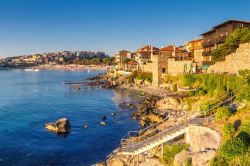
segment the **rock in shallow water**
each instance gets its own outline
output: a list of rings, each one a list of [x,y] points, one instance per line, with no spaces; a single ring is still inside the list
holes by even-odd
[[[66,133],[70,132],[71,128],[71,126],[67,118],[61,118],[59,119],[55,122],[53,122],[45,124],[45,128],[46,128],[50,131],[58,133]]]
[[[102,119],[104,122],[107,118],[106,115],[102,115]]]
[[[107,125],[106,124],[106,122],[102,121],[99,123],[103,126]]]

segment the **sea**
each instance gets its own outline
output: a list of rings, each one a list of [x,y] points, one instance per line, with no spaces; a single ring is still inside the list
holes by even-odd
[[[132,118],[133,110],[126,108],[126,103],[136,103],[143,99],[124,90],[118,90],[101,88],[90,89],[78,91],[73,87],[71,92],[68,87],[63,81],[83,81],[89,78],[105,72],[104,70],[76,71],[60,71],[8,70],[4,70],[0,72],[0,166],[88,166],[105,160],[108,155],[119,146],[121,138],[130,130],[135,130],[139,128],[138,123]],[[55,121],[63,117],[67,117],[71,124],[71,132],[66,135],[58,135],[47,130],[44,126],[46,123]],[[106,126],[99,125],[103,115],[107,115]],[[115,116],[110,115],[115,111]],[[86,123],[87,128],[83,127]]]

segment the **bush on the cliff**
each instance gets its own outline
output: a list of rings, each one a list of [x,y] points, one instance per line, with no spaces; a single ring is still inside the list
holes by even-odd
[[[249,134],[250,134],[250,120],[248,117],[243,123],[240,128],[240,130],[245,132]]]
[[[179,78],[179,83],[181,86],[185,86],[186,88],[186,86],[191,87],[193,86],[196,80],[196,76],[193,74],[186,74],[184,75],[180,75]]]
[[[219,108],[218,107],[216,114],[216,120],[227,120],[232,114],[232,113],[228,107],[224,106],[223,106]]]
[[[171,83],[169,84],[176,83],[177,83],[179,78],[176,76],[170,75],[166,75],[164,78],[164,82],[167,83]]]
[[[207,91],[201,88],[195,92],[197,94],[195,95],[202,96],[203,96],[207,94]]]
[[[167,165],[173,165],[174,158],[176,154],[177,154],[183,150],[188,148],[188,145],[184,144],[184,145],[179,144],[169,145],[165,144],[167,145],[164,145],[163,156],[163,162]]]
[[[241,99],[245,99],[249,101],[250,101],[250,70],[249,70],[245,69],[247,70],[242,70],[238,71],[239,75],[239,76],[242,80],[243,84],[242,82],[243,86],[240,87],[242,93],[241,94],[238,98]]]
[[[249,145],[250,141],[250,137],[248,133],[244,131],[242,131],[238,134],[237,138],[239,138],[244,141],[245,145]]]
[[[232,123],[228,123],[224,125],[222,131],[223,136],[226,140],[227,139],[233,138],[233,137],[235,133],[235,129],[233,124]]]
[[[137,74],[134,79],[141,80],[145,80],[151,83],[152,81],[152,73],[141,72],[137,73]]]
[[[219,151],[222,157],[224,157],[226,159],[230,160],[236,157],[239,157],[245,153],[247,149],[247,146],[244,141],[240,138],[234,138],[230,140],[229,139],[226,143],[225,142],[222,146]]]
[[[208,116],[209,115],[211,115],[217,110],[212,108],[214,108],[216,103],[214,103],[211,101],[204,101],[200,106],[200,110],[202,114]]]
[[[210,162],[210,166],[229,166],[229,165],[226,159],[219,155],[216,155]]]

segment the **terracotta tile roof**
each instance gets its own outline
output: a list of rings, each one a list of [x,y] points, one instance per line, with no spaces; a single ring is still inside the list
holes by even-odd
[[[195,42],[203,41],[205,39],[201,38],[200,39],[196,39],[188,42],[188,43]]]
[[[159,49],[159,48],[149,45],[147,45],[137,50],[137,52],[150,52],[152,48],[150,47],[153,47],[153,51],[158,51]]]
[[[133,65],[137,65],[137,62],[133,61],[129,61],[131,62],[128,62],[128,64]]]
[[[173,45],[169,45],[169,46],[164,47],[159,50],[162,51],[172,51],[176,50],[177,51],[184,51],[182,49],[177,47]],[[175,47],[175,48],[174,49],[174,47]]]

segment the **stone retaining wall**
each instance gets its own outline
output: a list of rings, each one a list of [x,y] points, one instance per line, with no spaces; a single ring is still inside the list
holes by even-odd
[[[227,56],[226,57],[224,61],[218,62],[208,68],[208,72],[211,73],[222,73],[226,72],[227,73],[234,74],[238,73],[239,70],[248,69],[250,69],[250,43],[243,43],[245,44],[240,44],[239,48],[235,51],[237,52],[232,53]]]
[[[170,74],[176,75],[178,74],[182,74],[186,72],[192,71],[192,63],[194,63],[190,60],[176,61],[173,59],[169,59],[168,62],[168,69],[167,73]],[[186,70],[185,68],[186,65]]]

